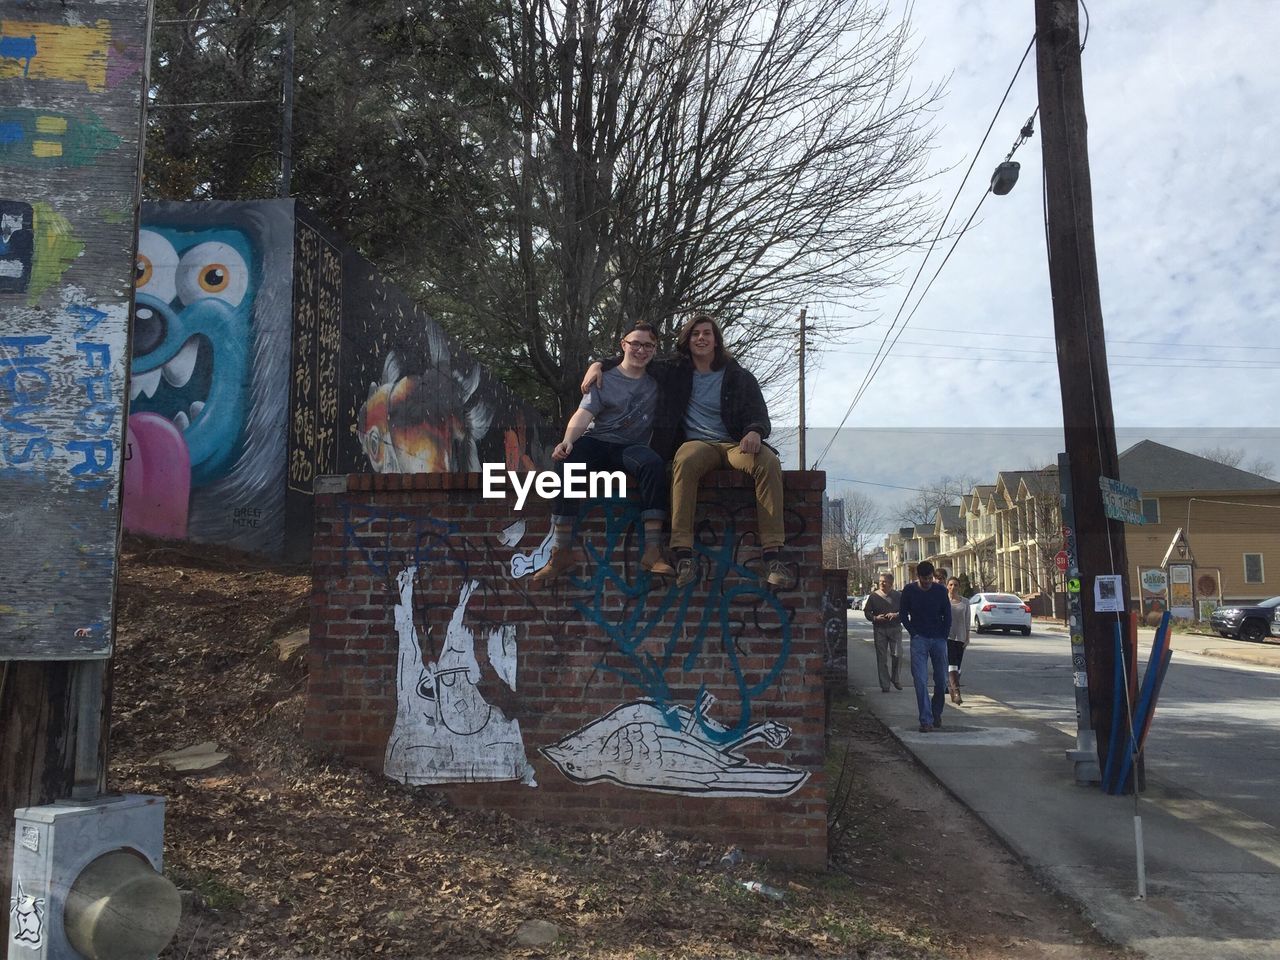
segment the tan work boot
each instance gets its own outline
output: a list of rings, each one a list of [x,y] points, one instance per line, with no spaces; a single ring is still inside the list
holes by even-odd
[[[562,548],[553,546],[547,563],[531,576],[531,581],[539,583],[551,582],[563,574],[573,569],[577,562],[573,546]]]
[[[665,559],[659,546],[655,543],[648,543],[644,550],[640,562],[642,570],[658,575],[665,576],[674,575],[676,571]]]
[[[950,698],[953,703],[958,705],[962,703],[962,697],[959,688],[957,673],[953,671],[948,674]]]

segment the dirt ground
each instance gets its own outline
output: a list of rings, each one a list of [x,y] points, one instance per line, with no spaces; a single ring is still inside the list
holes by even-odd
[[[1042,888],[978,821],[941,789],[854,700],[835,704],[829,770],[835,816],[831,869],[797,873],[746,855],[738,867],[721,869],[722,849],[653,831],[568,830],[451,808],[438,792],[406,787],[309,750],[299,737],[306,678],[300,657],[281,663],[272,641],[306,625],[310,580],[305,571],[274,567],[228,551],[127,540],[121,566],[110,781],[113,788],[167,796],[166,871],[185,893],[184,919],[166,958],[385,957],[763,958],[809,957],[1099,960],[1127,955],[1102,941],[1076,911]],[[158,753],[211,740],[230,757],[210,770],[178,774],[153,759]],[[559,937],[547,946],[522,946],[516,934],[531,919],[555,923]],[[743,888],[752,879],[782,891],[780,902]]]

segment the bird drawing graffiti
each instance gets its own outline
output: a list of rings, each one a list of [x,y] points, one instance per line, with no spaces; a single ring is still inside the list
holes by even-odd
[[[570,780],[584,784],[608,781],[624,786],[661,792],[728,797],[779,797],[791,795],[808,780],[808,772],[783,765],[753,762],[740,751],[756,744],[773,749],[781,748],[791,737],[790,727],[772,720],[752,725],[740,736],[725,743],[716,743],[706,732],[723,734],[729,729],[706,715],[716,698],[704,692],[695,711],[682,706],[663,706],[650,699],[639,699],[620,706],[555,743],[539,750]]]

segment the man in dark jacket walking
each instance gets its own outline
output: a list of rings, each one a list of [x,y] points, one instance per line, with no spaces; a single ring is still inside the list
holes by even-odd
[[[934,567],[930,561],[922,561],[916,568],[917,582],[905,585],[901,593],[899,612],[900,620],[910,637],[911,672],[916,695],[921,732],[930,732],[940,727],[947,687],[947,641],[951,625],[951,605],[947,589],[933,580]],[[931,700],[927,688],[929,665],[933,666],[934,690]]]

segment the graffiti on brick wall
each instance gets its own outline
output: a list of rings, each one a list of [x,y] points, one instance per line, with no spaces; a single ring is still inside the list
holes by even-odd
[[[706,508],[693,546],[705,580],[657,591],[646,573],[631,582],[623,558],[635,552],[627,544],[641,526],[637,509],[604,502],[582,512],[584,519],[597,510],[604,524],[601,541],[586,544],[589,576],[583,581],[587,595],[574,603],[579,612],[608,636],[612,650],[598,665],[644,693],[643,698],[621,706],[541,752],[572,780],[587,783],[609,780],[625,786],[669,792],[742,796],[786,796],[806,782],[807,772],[780,765],[752,763],[739,751],[748,746],[782,747],[792,731],[780,723],[752,723],[752,703],[772,687],[785,668],[790,651],[791,617],[781,598],[762,584],[743,556],[757,551],[754,523],[742,523],[741,511],[722,507]],[[708,715],[717,698],[702,684],[694,705],[680,703],[674,694],[670,675],[696,670],[706,653],[724,654],[730,672],[724,683],[738,710],[729,724]],[[746,648],[769,661],[763,671],[746,669]],[[627,597],[622,616],[615,613],[610,593]],[[701,613],[689,615],[696,593]]]
[[[740,735],[722,741],[731,732],[706,714],[716,698],[703,691],[694,712],[682,706],[668,708],[646,699],[624,704],[554,744],[540,750],[567,778],[585,785],[606,780],[624,786],[663,792],[731,797],[788,796],[807,780],[809,773],[782,765],[753,763],[740,751],[756,742],[777,750],[790,739],[791,729],[775,721],[752,724]]]
[[[786,797],[807,782],[807,771],[751,758],[744,751],[778,750],[790,740],[791,729],[778,721],[753,722],[751,705],[773,687],[787,664],[791,642],[791,610],[760,582],[751,566],[758,551],[753,522],[743,523],[737,511],[715,507],[699,527],[696,549],[704,564],[705,579],[682,588],[638,570],[639,511],[628,504],[587,500],[581,517],[601,520],[602,534],[585,543],[585,577],[566,577],[574,619],[594,625],[605,649],[596,668],[621,680],[638,695],[539,752],[569,779],[585,785],[605,781],[633,788],[694,795]],[[478,589],[518,592],[523,616],[559,630],[562,603],[542,609],[542,598],[520,582],[534,562],[518,549],[528,527],[519,520],[495,535],[474,539],[460,535],[452,524],[410,513],[358,507],[342,505],[346,565],[356,564],[384,580],[397,576],[396,621],[401,643],[397,717],[428,717],[441,703],[423,692],[436,689],[437,667],[426,666],[404,589],[404,569],[429,582],[460,576],[467,583],[450,622],[463,649],[456,664],[473,688],[477,678],[473,632],[461,626],[466,603]],[[489,632],[488,660],[499,677],[514,676],[515,637]],[[409,782],[451,782],[401,759],[393,768],[389,743],[387,773]],[[686,700],[687,676],[702,676],[711,662],[725,667],[718,694],[705,682]],[[711,713],[719,702],[730,708],[719,719]],[[496,582],[484,580],[499,572],[506,575]]]
[[[405,783],[418,784],[518,780],[535,787],[534,772],[527,759],[518,720],[508,719],[500,708],[487,702],[479,689],[480,667],[475,654],[475,633],[463,623],[467,604],[479,584],[475,580],[464,583],[446,630],[438,659],[425,664],[413,617],[413,594],[417,567],[410,565],[396,576],[398,599],[395,608],[395,626],[399,640],[396,721],[386,748],[384,768],[387,775]],[[516,625],[504,624],[489,631],[488,644],[489,660],[501,680],[515,690]]]
[[[280,546],[289,338],[290,325],[288,263],[292,240],[288,207],[221,204],[199,217],[192,214],[186,223],[163,217],[148,218],[140,232],[137,262],[128,437],[132,454],[126,468],[124,522],[127,530],[170,538],[221,542],[247,549],[273,551]]]

